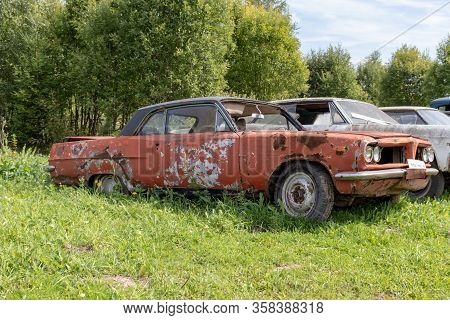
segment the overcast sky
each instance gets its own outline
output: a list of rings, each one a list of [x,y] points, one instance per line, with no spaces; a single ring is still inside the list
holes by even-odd
[[[331,44],[335,45],[340,44],[351,53],[353,63],[357,63],[369,54],[426,16],[445,4],[446,6],[381,50],[382,60],[388,62],[394,50],[404,43],[417,46],[420,50],[425,51],[434,59],[436,46],[450,33],[450,1],[445,0],[313,0],[287,0],[290,12],[298,27],[297,34],[301,42],[301,50],[305,55],[312,49],[326,48]]]

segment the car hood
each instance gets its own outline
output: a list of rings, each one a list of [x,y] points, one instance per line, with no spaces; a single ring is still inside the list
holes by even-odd
[[[395,132],[399,133],[399,132],[408,134],[413,136],[426,138],[429,139],[441,139],[450,140],[450,126],[440,125],[388,125],[369,124],[365,125],[353,125],[352,130],[355,131],[364,132],[368,130],[380,131],[380,133]]]
[[[328,133],[346,134],[353,135],[359,135],[369,137],[376,139],[386,138],[399,137],[408,137],[412,135],[405,133],[393,132],[389,132],[369,131],[361,131],[357,130],[356,132],[354,131],[325,131]]]

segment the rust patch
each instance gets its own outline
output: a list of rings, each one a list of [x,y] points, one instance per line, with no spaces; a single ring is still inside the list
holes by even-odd
[[[83,143],[74,144],[71,148],[71,153],[73,157],[77,157],[78,156],[87,148],[87,145],[84,141]]]
[[[305,191],[301,186],[297,186],[293,191],[292,193],[293,199],[295,203],[299,203],[299,204],[304,202],[305,198]]]
[[[61,158],[63,156],[64,150],[65,149],[64,145],[60,145],[56,147],[56,153],[59,158]]]
[[[348,152],[349,150],[348,146],[344,146],[346,147],[337,147],[336,150],[336,155],[341,156]]]
[[[284,135],[280,134],[274,136],[273,145],[273,149],[276,150],[280,150],[278,149],[285,150],[286,148],[286,138]]]
[[[297,142],[302,144],[309,148],[309,149],[313,149],[327,142],[328,138],[325,134],[311,134],[309,135],[301,135],[297,137]]]

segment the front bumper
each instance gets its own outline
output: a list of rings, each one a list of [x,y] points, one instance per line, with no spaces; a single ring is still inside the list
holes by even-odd
[[[336,180],[345,180],[347,181],[352,180],[352,181],[359,180],[357,181],[366,180],[379,180],[400,178],[413,179],[424,179],[428,176],[435,176],[440,172],[434,168],[428,168],[426,169],[397,169],[375,170],[371,171],[351,172],[341,172],[336,174],[335,177]]]

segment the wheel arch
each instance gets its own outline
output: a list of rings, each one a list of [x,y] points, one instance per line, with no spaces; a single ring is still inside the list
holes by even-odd
[[[304,159],[302,158],[292,158],[282,162],[272,173],[268,181],[267,194],[269,196],[270,200],[274,200],[276,186],[281,175],[287,167],[296,163],[306,164],[309,163],[319,166],[326,171],[329,175],[333,183],[334,188],[335,186],[335,180],[333,175],[328,166],[321,162],[322,161]]]

